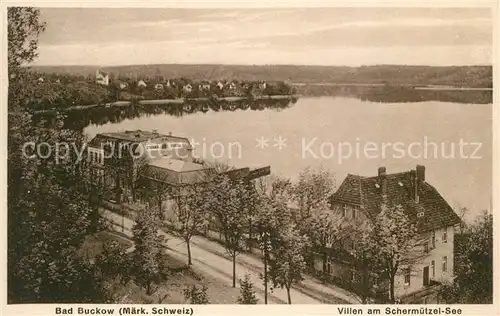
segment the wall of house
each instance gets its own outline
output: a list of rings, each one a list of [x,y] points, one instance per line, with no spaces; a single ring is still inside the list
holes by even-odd
[[[400,273],[396,276],[395,285],[395,290],[396,298],[414,293],[424,289],[423,274],[424,267],[429,266],[429,279],[441,282],[452,281],[453,277],[453,267],[454,255],[453,251],[454,237],[454,226],[435,230],[435,248],[432,248],[432,233],[427,233],[421,237],[428,242],[429,250],[426,255],[411,266],[410,280],[410,284],[405,284],[404,267],[400,269]],[[347,281],[350,277],[350,269],[343,264],[336,262],[331,262],[331,275],[342,278]],[[314,266],[317,271],[323,271],[323,262],[321,256],[316,256]],[[368,219],[363,210],[359,209],[355,220],[360,223]],[[348,205],[346,215],[347,220],[353,221],[352,214],[353,205]],[[336,205],[332,211],[344,214],[343,205]],[[447,256],[447,269],[443,272],[443,257]],[[443,235],[446,229],[447,235],[446,242],[443,241]],[[416,251],[424,251],[424,247],[422,244]],[[434,275],[431,264],[433,260],[435,262]],[[349,243],[345,242],[344,247],[349,248]]]
[[[396,276],[395,285],[395,293],[397,297],[407,295],[421,290],[424,288],[423,281],[423,273],[424,267],[429,266],[429,279],[441,282],[451,281],[453,278],[453,263],[454,255],[453,251],[454,235],[454,226],[446,227],[447,237],[446,242],[443,241],[443,235],[445,231],[445,227],[435,231],[435,247],[434,249],[430,246],[427,255],[411,267],[410,284],[405,284],[404,268],[400,269],[400,274]],[[443,271],[443,257],[447,256],[447,267],[446,271]],[[434,259],[435,265],[435,272],[433,277],[433,273],[431,264]],[[431,233],[424,237],[429,237],[429,246],[431,243]]]
[[[87,160],[93,163],[102,164],[104,163],[104,150],[99,148],[89,147],[88,148],[88,153]]]
[[[327,267],[327,273],[333,277],[337,277],[346,281],[350,279],[351,273],[351,269],[345,264],[332,260],[328,260]],[[323,271],[323,260],[321,256],[316,256],[316,257],[314,261],[314,266],[315,270],[320,272]],[[328,273],[328,264],[330,268],[330,273]]]
[[[161,145],[166,144],[168,145],[174,142],[162,140],[164,139],[160,138],[162,137],[150,140],[150,144],[158,145],[160,149],[152,151],[152,157],[169,156],[172,158],[191,162],[193,161],[192,150],[188,149],[189,143],[186,141],[181,141],[175,142],[180,147],[175,149],[170,149],[168,146],[167,149],[162,149]]]
[[[363,209],[356,205],[346,204],[335,204],[332,208],[332,212],[335,212],[337,215],[344,216],[345,220],[352,221],[354,220],[361,223],[367,220],[368,220],[368,218],[364,210],[365,209]],[[354,216],[353,212],[354,208],[356,210],[356,214]],[[344,207],[346,207],[346,209],[344,212]]]

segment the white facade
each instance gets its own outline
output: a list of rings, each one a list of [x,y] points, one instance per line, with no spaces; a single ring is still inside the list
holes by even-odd
[[[106,75],[98,71],[96,73],[96,83],[102,85],[108,86],[109,84],[109,76],[107,73]]]
[[[425,288],[424,281],[424,274],[428,274],[429,286],[431,279],[441,283],[453,280],[454,242],[454,238],[455,230],[453,226],[441,228],[422,236],[428,240],[428,250],[427,255],[416,263],[411,266],[409,270],[410,271],[409,280],[407,275],[408,273],[407,267],[402,267],[399,269],[400,273],[396,276],[395,283],[395,293],[397,297],[408,295],[421,290]],[[425,245],[418,250],[425,252]],[[432,241],[434,236],[434,244]]]

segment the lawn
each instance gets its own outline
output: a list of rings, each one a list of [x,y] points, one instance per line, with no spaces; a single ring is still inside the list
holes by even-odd
[[[146,295],[144,290],[132,282],[124,286],[117,282],[113,282],[111,289],[119,303],[160,304],[184,304],[188,303],[184,298],[183,291],[186,287],[194,285],[200,287],[204,285],[207,287],[207,294],[210,304],[236,304],[239,293],[239,288],[233,288],[216,279],[209,276],[201,275],[188,268],[184,262],[165,254],[164,258],[170,271],[168,280],[160,285],[157,291],[152,295]],[[132,246],[131,242],[120,234],[113,232],[101,232],[96,234],[89,236],[80,250],[82,255],[88,259],[92,259],[103,251],[103,245],[115,241],[125,250]]]
[[[120,234],[113,232],[104,231],[91,235],[87,236],[87,237],[79,252],[83,256],[88,259],[92,259],[101,253],[104,249],[104,244],[110,244],[113,242],[117,242],[120,247],[125,250],[132,246],[132,242],[127,239]]]

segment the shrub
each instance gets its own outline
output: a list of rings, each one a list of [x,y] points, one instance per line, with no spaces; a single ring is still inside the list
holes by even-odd
[[[253,285],[250,279],[248,274],[246,274],[244,280],[240,280],[240,295],[236,301],[240,304],[256,304],[259,302],[258,301],[255,295],[255,290],[253,289]]]
[[[207,295],[207,288],[204,284],[201,288],[199,288],[195,285],[191,285],[193,286],[186,288],[183,290],[184,298],[191,304],[209,304],[209,303]]]

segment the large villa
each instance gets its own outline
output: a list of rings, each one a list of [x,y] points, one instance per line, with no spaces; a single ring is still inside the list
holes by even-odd
[[[409,266],[400,267],[401,272],[395,279],[395,295],[404,303],[437,303],[439,299],[438,292],[440,285],[446,282],[453,281],[454,245],[454,238],[455,228],[461,221],[452,208],[436,189],[436,188],[426,181],[425,166],[418,165],[416,169],[387,175],[385,167],[380,167],[376,176],[362,176],[349,174],[331,198],[332,209],[337,209],[345,220],[360,223],[364,221],[373,220],[381,210],[382,204],[401,205],[407,213],[410,219],[415,221],[421,235],[422,242],[417,250],[423,254],[418,261]],[[333,258],[328,264],[328,272],[339,277],[350,279],[355,277],[348,265]]]
[[[123,196],[120,200],[124,198],[130,198],[131,192],[130,185],[127,181],[126,171],[118,177],[104,173],[107,153],[111,149],[114,155],[118,155],[121,160],[121,153],[132,154],[135,168],[141,163],[143,157],[147,157],[146,165],[142,170],[142,176],[152,181],[164,183],[174,187],[181,187],[187,185],[195,185],[204,181],[208,172],[214,168],[193,156],[193,148],[189,140],[185,137],[173,136],[172,133],[164,134],[160,133],[156,130],[151,131],[134,130],[128,131],[97,134],[88,144],[89,159],[96,167],[97,172],[102,180],[109,185],[114,186],[118,183],[123,187]],[[249,180],[270,174],[270,166],[256,169],[244,168],[231,168],[226,172],[230,178],[243,178]]]

